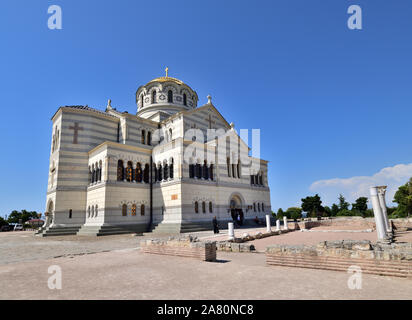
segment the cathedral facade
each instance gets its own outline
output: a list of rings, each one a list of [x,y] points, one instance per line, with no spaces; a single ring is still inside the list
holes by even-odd
[[[157,78],[138,88],[136,95],[137,114],[117,111],[109,101],[105,111],[85,106],[61,106],[52,118],[53,125],[46,207],[47,220],[42,230],[43,235],[64,234],[83,234],[98,235],[131,232],[141,233],[150,231],[170,233],[211,229],[215,215],[223,228],[232,218],[243,224],[251,223],[257,217],[261,219],[271,212],[270,195],[267,176],[268,162],[249,155],[250,149],[245,141],[240,138],[233,125],[227,122],[213,104],[210,97],[205,105],[198,107],[198,97],[196,92],[183,82],[167,75]]]

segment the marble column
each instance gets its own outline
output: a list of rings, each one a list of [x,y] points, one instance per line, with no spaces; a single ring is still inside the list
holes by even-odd
[[[374,213],[376,227],[378,238],[378,240],[383,240],[387,238],[387,235],[383,216],[381,207],[378,196],[378,192],[377,187],[371,187],[370,190],[370,195]]]
[[[276,231],[280,231],[280,221],[281,220],[277,219],[276,224]]]
[[[233,240],[235,238],[234,229],[234,224],[233,222],[229,222],[228,225],[228,238],[229,240]]]
[[[387,232],[391,232],[391,226],[388,219],[387,213],[387,209],[385,197],[386,190],[387,186],[380,186],[378,187],[377,188],[379,201],[381,208],[384,222],[385,226]]]
[[[284,228],[284,230],[288,230],[288,223],[287,218],[285,215],[283,218]]]
[[[271,226],[270,215],[266,215],[266,222],[267,232],[271,232]]]

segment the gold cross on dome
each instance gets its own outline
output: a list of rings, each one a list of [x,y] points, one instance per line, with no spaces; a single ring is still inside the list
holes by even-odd
[[[167,67],[165,68],[166,76],[167,78],[168,76],[168,72],[169,68]]]

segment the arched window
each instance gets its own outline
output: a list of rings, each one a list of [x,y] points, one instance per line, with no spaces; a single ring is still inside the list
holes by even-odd
[[[118,160],[117,175],[117,180],[119,181],[123,181],[124,179],[124,173],[123,162],[122,160]]]
[[[262,203],[261,206],[263,213],[265,211],[264,207],[264,203]]]
[[[141,98],[141,108],[145,107],[144,106],[144,97],[142,93]]]
[[[136,216],[136,204],[133,204],[131,210],[131,212],[132,216]]]
[[[202,203],[202,212],[205,213],[206,213],[206,204],[204,200]]]
[[[141,204],[141,209],[140,207],[141,211],[140,209],[141,213],[140,211],[141,216],[144,216],[145,214],[145,205],[143,204]]]
[[[255,213],[256,211],[256,203],[253,203],[253,207]]]
[[[227,171],[228,177],[232,176],[230,174],[230,159],[228,156],[227,161]]]
[[[133,181],[133,170],[132,163],[130,160],[127,164],[126,173],[126,180],[129,182]]]
[[[257,173],[254,178],[254,181],[257,186],[259,183],[259,177]]]
[[[145,130],[142,130],[141,135],[141,143],[144,144],[145,144],[146,138],[146,134]]]
[[[98,207],[96,204],[95,211],[95,217],[99,216],[98,215]]]
[[[144,172],[143,175],[143,179],[145,183],[149,183],[149,173],[150,167],[149,169],[149,164],[145,164]]]
[[[213,213],[213,207],[212,202],[209,202],[209,213]]]
[[[172,157],[171,162],[169,169],[170,173],[169,171],[169,176],[172,180],[174,177],[174,160]]]
[[[89,184],[93,183],[92,182],[92,173],[90,165],[89,167]]]
[[[259,178],[259,184],[262,185],[263,185],[263,175],[264,174],[260,173]]]
[[[91,209],[91,218],[95,217],[94,216],[94,206],[92,206]]]
[[[259,202],[258,204],[258,212],[260,212],[261,211],[260,204]]]
[[[206,180],[210,179],[209,178],[209,172],[207,164],[207,163],[206,159],[204,162],[203,169],[203,178]]]
[[[152,104],[156,103],[156,92],[155,89],[152,93]]]
[[[187,105],[187,95],[185,94],[183,94],[183,103],[186,107]]]
[[[213,169],[213,164],[210,164],[209,171],[210,169],[209,176],[210,180],[214,181],[212,180],[214,179],[213,176],[214,176]]]
[[[196,200],[195,205],[195,213],[199,213],[198,203]]]
[[[236,178],[236,174],[235,165],[233,162],[232,167],[232,174],[233,178]]]
[[[150,131],[147,133],[147,145],[151,145],[152,141],[152,135]]]
[[[122,216],[127,216],[127,204],[123,204],[122,207]]]
[[[101,182],[102,176],[102,161],[100,161],[99,164],[99,170],[98,181]]]
[[[172,130],[170,127],[169,132],[169,141],[172,141]]]
[[[195,176],[195,165],[193,164],[189,164],[189,176],[190,178],[194,178]]]
[[[169,90],[168,93],[168,103],[173,103],[173,94],[172,90]]]
[[[167,162],[164,166],[164,180],[167,180],[169,177],[169,168]]]
[[[158,168],[158,181],[162,181],[162,176],[163,176],[162,172],[163,174],[162,169],[162,165],[160,164]]]
[[[201,166],[198,162],[196,165],[196,177],[199,179],[203,178],[202,177],[202,173]]]
[[[69,219],[72,219],[72,209],[70,209],[69,212]]]
[[[140,183],[142,182],[143,177],[141,165],[140,163],[137,163],[135,171],[135,180]]]
[[[237,177],[240,178],[241,178],[240,173],[240,162],[238,162],[237,167]]]
[[[90,218],[91,213],[91,209],[89,205],[88,207],[88,218]]]
[[[92,183],[96,182],[95,181],[95,168],[93,163],[92,168]]]

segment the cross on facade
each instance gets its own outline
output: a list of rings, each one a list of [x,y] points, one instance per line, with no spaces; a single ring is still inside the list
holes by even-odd
[[[79,130],[83,130],[83,129],[81,126],[80,128],[77,122],[76,122],[74,126],[71,126],[68,128],[74,130],[73,143],[73,144],[77,144],[78,142],[78,132]]]
[[[209,117],[204,120],[207,120],[209,123],[209,129],[212,129],[212,123],[215,124],[214,120],[213,122],[211,116],[209,113]]]

